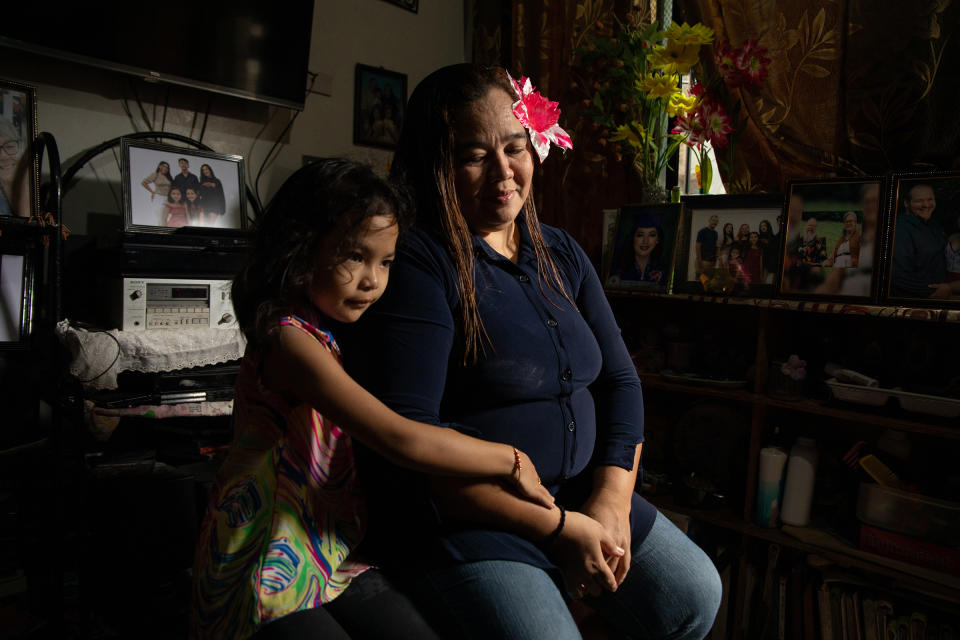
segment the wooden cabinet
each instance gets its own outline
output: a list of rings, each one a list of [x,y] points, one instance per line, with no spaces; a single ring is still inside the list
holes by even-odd
[[[730,299],[680,295],[607,292],[643,381],[646,410],[645,474],[666,481],[646,493],[649,500],[660,507],[721,529],[737,541],[736,567],[729,588],[729,626],[720,638],[762,637],[743,620],[752,595],[746,568],[751,553],[766,547],[789,550],[810,565],[851,572],[862,584],[891,592],[914,593],[935,599],[960,619],[960,577],[858,549],[857,491],[860,481],[870,481],[862,470],[844,462],[844,454],[859,441],[865,451],[875,451],[882,436],[892,433],[912,448],[909,457],[887,461],[921,491],[936,490],[938,497],[960,501],[960,419],[905,411],[892,398],[880,407],[838,401],[830,396],[823,367],[830,361],[878,378],[883,387],[960,396],[960,315],[954,310],[911,309],[759,299]],[[798,434],[815,438],[821,453],[811,524],[806,527],[767,528],[753,523],[760,447],[776,442],[788,448]],[[770,395],[778,389],[779,366],[770,366],[793,354],[805,360],[807,376],[795,400],[787,394]],[[703,469],[708,492],[691,492],[690,478]]]

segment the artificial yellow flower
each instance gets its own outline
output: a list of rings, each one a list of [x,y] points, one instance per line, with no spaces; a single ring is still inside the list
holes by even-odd
[[[692,26],[685,22],[681,26],[673,22],[664,33],[667,40],[683,46],[690,45],[701,45],[713,43],[714,35],[713,30],[700,23],[696,23]]]
[[[669,40],[666,45],[655,47],[647,59],[652,67],[663,69],[665,74],[681,74],[686,72],[698,61],[700,45],[680,45]]]
[[[644,128],[639,122],[634,122],[630,125],[626,124],[618,126],[614,132],[610,135],[609,140],[613,142],[625,141],[631,146],[637,149],[642,148],[644,144],[641,137],[646,135]]]
[[[677,92],[676,80],[671,76],[659,75],[648,75],[636,82],[636,88],[641,91],[645,92],[649,98],[657,99],[664,98],[670,98],[673,94]]]
[[[698,96],[689,95],[685,95],[679,92],[677,92],[670,96],[667,108],[669,116],[674,117],[685,113],[689,113],[695,110],[699,101]]]

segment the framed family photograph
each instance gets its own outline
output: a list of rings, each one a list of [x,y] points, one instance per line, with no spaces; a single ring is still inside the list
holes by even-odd
[[[630,205],[620,208],[613,239],[609,266],[606,270],[604,280],[605,288],[613,290],[634,290],[658,292],[668,292],[676,248],[676,242],[682,209],[679,203],[665,204],[648,204]]]
[[[31,149],[37,134],[36,103],[36,92],[35,87],[0,79],[0,215],[22,217],[29,217],[38,213],[38,187],[37,162]]]
[[[394,149],[398,141],[407,97],[407,75],[357,63],[355,73],[354,128],[353,137],[353,144]]]
[[[881,229],[881,208],[884,180],[878,177],[858,177],[791,181],[788,185],[786,226],[778,293],[784,297],[815,298],[846,298],[851,300],[870,301],[875,298],[879,271],[880,247],[883,236]]]
[[[775,281],[779,264],[783,195],[750,194],[746,195],[692,195],[683,197],[684,223],[677,272],[674,278],[674,292],[726,296],[771,297],[775,289]]]
[[[173,146],[124,139],[122,143],[122,161],[125,208],[125,230],[172,233],[181,228],[192,227],[214,230],[242,230],[246,228],[244,163],[242,157]]]
[[[888,261],[882,296],[884,302],[906,305],[941,306],[960,307],[960,171],[922,173],[896,173],[891,175]]]
[[[16,247],[10,242],[1,242],[0,247],[0,350],[27,349],[31,332],[34,300],[36,248],[32,243],[18,242]]]

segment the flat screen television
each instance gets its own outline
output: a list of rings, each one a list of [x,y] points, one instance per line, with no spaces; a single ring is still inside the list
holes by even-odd
[[[281,4],[256,0],[170,0],[153,4],[128,0],[109,0],[91,3],[27,0],[5,4],[0,27],[0,45],[114,70],[155,81],[174,83],[302,110],[305,100],[314,0],[287,0]]]

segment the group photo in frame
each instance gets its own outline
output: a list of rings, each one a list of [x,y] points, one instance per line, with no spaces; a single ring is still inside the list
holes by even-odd
[[[904,172],[891,174],[888,265],[882,296],[884,302],[906,305],[960,306],[960,171],[937,172]]]
[[[355,92],[353,126],[353,144],[370,146],[393,150],[398,142],[407,98],[407,76],[400,73],[357,63],[355,71]]]
[[[692,195],[683,197],[684,225],[677,268],[674,278],[673,292],[725,296],[771,297],[774,291],[779,265],[783,196],[778,194],[743,195]]]
[[[242,230],[246,228],[244,163],[240,156],[223,154],[175,146],[123,139],[122,144],[122,166],[125,207],[125,231],[175,232],[179,228],[190,227],[223,230]]]
[[[38,213],[38,186],[37,163],[32,150],[32,144],[37,135],[36,100],[36,91],[34,87],[16,82],[0,79],[0,216],[29,217]]]
[[[785,297],[812,298],[845,298],[867,302],[872,301],[876,295],[881,253],[884,180],[880,177],[857,177],[798,180],[789,182],[787,193],[785,241],[783,247],[778,294]]]
[[[620,208],[617,218],[615,233],[611,243],[612,248],[609,267],[604,277],[605,288],[612,290],[632,290],[668,293],[676,249],[676,242],[682,208],[679,203],[666,204],[648,204],[628,205]]]

